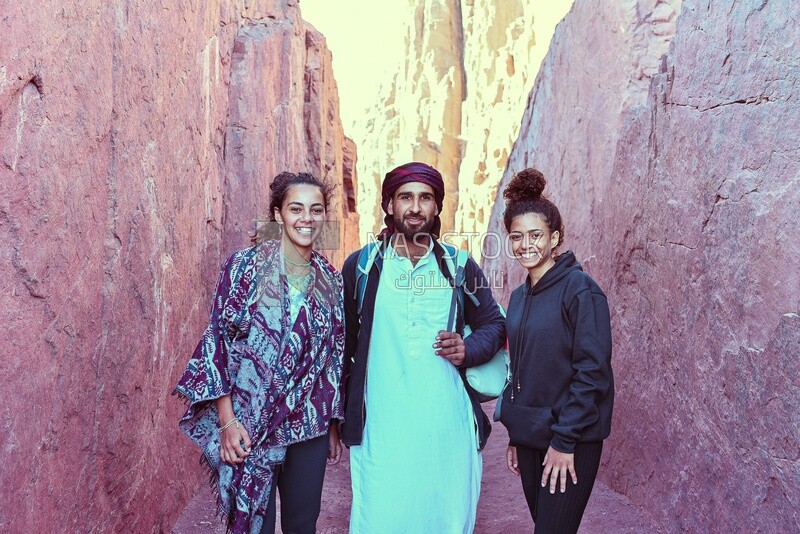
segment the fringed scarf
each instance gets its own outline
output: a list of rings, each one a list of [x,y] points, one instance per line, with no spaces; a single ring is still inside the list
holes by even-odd
[[[342,401],[339,394],[344,344],[343,296],[341,276],[323,256],[313,252],[312,271],[305,299],[291,325],[289,293],[279,242],[269,241],[233,254],[222,269],[216,289],[210,322],[175,390],[189,405],[179,427],[203,450],[203,459],[210,469],[217,490],[219,510],[227,516],[228,531],[236,533],[259,534],[265,518],[276,468],[284,459],[287,446],[325,434],[332,418],[343,419]],[[233,466],[220,462],[219,418],[214,400],[229,393],[232,398],[234,412],[251,437],[251,454],[240,464]]]

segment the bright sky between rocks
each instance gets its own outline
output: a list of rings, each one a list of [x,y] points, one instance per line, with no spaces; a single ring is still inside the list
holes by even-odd
[[[333,67],[338,86],[342,120],[346,135],[352,136],[354,122],[377,97],[379,84],[388,78],[402,59],[403,47],[403,30],[409,16],[409,0],[299,0],[302,17],[309,22],[323,34],[333,55]],[[536,32],[537,44],[549,43],[555,23],[569,11],[574,0],[530,0],[535,6],[535,27],[541,25],[542,33]]]

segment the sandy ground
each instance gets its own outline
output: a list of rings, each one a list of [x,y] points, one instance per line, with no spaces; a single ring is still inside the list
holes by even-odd
[[[483,453],[484,466],[481,495],[475,534],[533,532],[533,525],[522,492],[518,477],[509,472],[504,464],[507,439],[505,428],[496,422],[487,446]],[[579,534],[632,533],[652,533],[662,530],[655,525],[624,496],[614,492],[599,480],[596,484],[581,525]],[[337,465],[328,467],[323,494],[322,510],[318,522],[318,532],[325,534],[338,534],[347,533],[351,498],[349,474],[349,460],[346,450],[342,462]],[[173,529],[173,534],[224,534],[225,530],[219,519],[214,517],[215,504],[209,487],[203,487],[185,509]],[[490,416],[494,408],[493,403],[486,403],[483,408]]]

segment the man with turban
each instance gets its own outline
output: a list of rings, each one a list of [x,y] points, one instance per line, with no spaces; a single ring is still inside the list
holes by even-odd
[[[456,332],[446,331],[454,289],[444,247],[438,241],[441,211],[445,192],[441,173],[427,164],[411,162],[388,172],[383,183],[381,204],[387,224],[380,235],[375,261],[369,265],[361,300],[357,287],[360,250],[350,255],[343,266],[346,324],[345,368],[345,414],[341,439],[349,446],[353,495],[350,528],[352,533],[471,533],[474,528],[482,471],[481,451],[491,428],[473,391],[465,385],[462,370],[488,361],[505,342],[505,324],[485,276],[473,258],[466,262],[464,290],[477,298],[463,298],[463,322],[473,329],[465,340]]]

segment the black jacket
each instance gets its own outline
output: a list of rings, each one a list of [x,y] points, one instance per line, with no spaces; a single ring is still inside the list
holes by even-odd
[[[611,357],[612,350],[609,308],[606,297],[594,280],[584,271],[572,252],[566,252],[558,257],[555,265],[531,288],[529,278],[512,293],[507,314],[507,324],[513,381],[504,393],[500,420],[508,427],[512,445],[524,445],[545,448],[549,445],[560,452],[573,453],[576,442],[598,441],[609,437],[614,391]]]
[[[357,311],[356,288],[356,271],[360,249],[350,255],[345,262],[343,268],[346,333],[342,386],[344,394],[345,414],[341,435],[344,444],[348,446],[360,445],[367,416],[364,399],[367,364],[375,302],[380,276],[380,260],[374,263],[369,274],[360,318]],[[465,298],[463,321],[470,325],[472,332],[465,340],[466,359],[460,370],[463,378],[465,369],[489,361],[505,342],[505,322],[492,295],[488,281],[476,262],[471,257],[465,265],[465,285],[467,290],[476,296],[480,304],[477,308],[469,298]],[[471,401],[478,429],[479,447],[483,448],[491,430],[491,424],[482,409],[475,393],[463,380]],[[450,280],[451,276],[443,257],[445,252],[438,243],[434,242],[433,252],[443,275]],[[400,325],[400,328],[409,328],[409,325]]]

